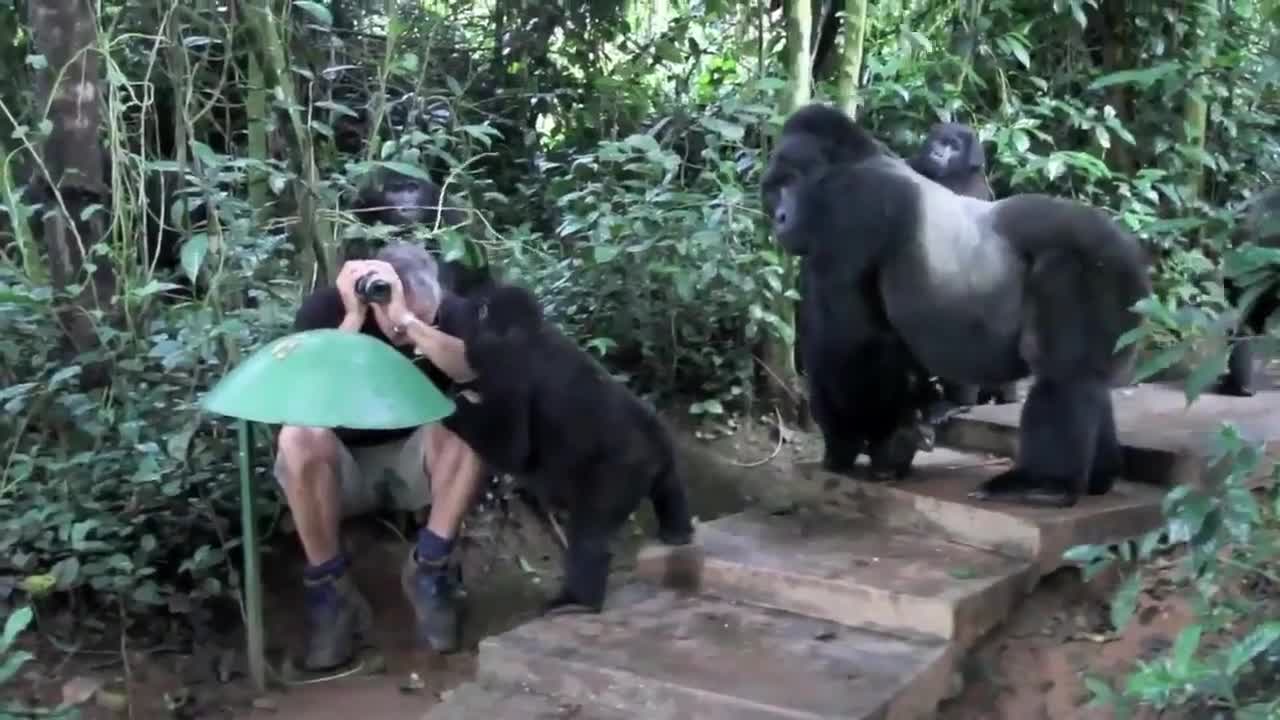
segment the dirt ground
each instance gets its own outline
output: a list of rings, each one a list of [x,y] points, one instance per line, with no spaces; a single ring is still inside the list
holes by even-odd
[[[87,698],[82,706],[85,718],[277,718],[397,720],[420,717],[444,692],[473,676],[478,641],[529,619],[560,580],[559,542],[546,523],[524,504],[513,500],[506,510],[473,514],[462,542],[464,580],[469,593],[464,652],[447,658],[411,648],[411,616],[399,589],[398,570],[408,546],[391,524],[375,520],[348,523],[346,541],[354,559],[357,581],[375,607],[379,632],[356,675],[274,690],[264,698],[255,698],[246,681],[239,631],[202,641],[198,652],[176,647],[153,650],[128,646],[122,657],[118,635],[106,630],[106,642],[71,654],[38,635],[28,645],[39,657],[22,671],[19,696],[55,703],[60,697]],[[1106,635],[1106,589],[1085,586],[1073,570],[1047,577],[1006,623],[969,655],[963,670],[963,690],[940,709],[941,720],[1059,720],[1105,718],[1106,714],[1087,708],[1082,671],[1111,676],[1168,646],[1188,616],[1187,608],[1154,592],[1143,595],[1137,620],[1118,639]],[[806,433],[787,431],[781,444],[769,421],[700,441],[740,467],[731,469],[734,486],[700,488],[693,500],[695,511],[705,521],[752,503],[792,503],[809,491],[788,471],[793,462],[817,459],[822,441]],[[272,664],[278,666],[284,650],[300,648],[300,576],[302,559],[291,536],[277,538],[267,559],[268,648]],[[637,526],[615,555],[615,582],[623,582],[645,531]],[[639,525],[649,525],[645,509]]]

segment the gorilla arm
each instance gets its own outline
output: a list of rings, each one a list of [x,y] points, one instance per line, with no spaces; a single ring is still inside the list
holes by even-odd
[[[485,460],[504,472],[516,474],[527,472],[532,467],[532,448],[531,431],[532,399],[528,382],[480,383],[480,402],[474,402],[462,393],[455,396],[456,412],[442,420],[443,425],[459,436]]]

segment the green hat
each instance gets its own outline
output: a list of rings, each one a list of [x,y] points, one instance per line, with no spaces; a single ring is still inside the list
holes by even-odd
[[[215,413],[262,423],[361,429],[394,429],[418,426],[442,419],[453,413],[455,406],[412,362],[388,344],[365,334],[320,328],[288,335],[262,346],[230,372],[202,399],[202,408]]]

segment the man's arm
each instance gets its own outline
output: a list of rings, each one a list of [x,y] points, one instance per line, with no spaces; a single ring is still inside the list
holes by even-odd
[[[352,313],[346,312],[340,293],[335,287],[325,287],[314,291],[303,300],[295,315],[294,324],[295,331],[336,328],[347,332],[359,332],[365,321],[365,316],[362,312]]]
[[[460,339],[447,334],[434,327],[428,325],[407,311],[402,318],[393,318],[405,331],[416,347],[432,364],[458,383],[466,383],[475,379],[477,374],[466,361],[465,352],[465,343]]]

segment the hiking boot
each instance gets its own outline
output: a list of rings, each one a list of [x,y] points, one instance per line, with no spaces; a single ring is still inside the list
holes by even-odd
[[[357,641],[367,635],[372,625],[372,610],[367,601],[355,586],[350,575],[343,575],[304,580],[305,612],[308,632],[303,667],[307,671],[329,670],[346,664],[352,660],[357,648]]]
[[[453,653],[460,647],[461,611],[457,590],[461,583],[461,569],[444,559],[436,563],[426,563],[418,561],[415,551],[411,550],[403,566],[401,577],[403,590],[414,611],[416,618],[416,637],[419,644],[426,644],[438,653]]]

